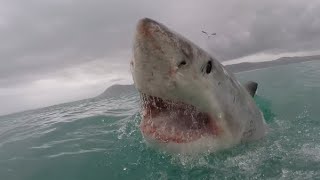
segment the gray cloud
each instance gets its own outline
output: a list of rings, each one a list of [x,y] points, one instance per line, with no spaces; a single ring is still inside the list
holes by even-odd
[[[320,22],[317,17],[320,13],[320,3],[315,1],[307,3],[303,2],[287,1],[280,3],[262,3],[258,6],[254,6],[251,13],[246,18],[251,20],[244,24],[248,25],[243,26],[240,21],[232,23],[231,26],[225,26],[230,29],[221,32],[222,36],[217,36],[216,40],[210,44],[215,47],[216,51],[222,54],[228,59],[237,58],[260,52],[273,52],[304,51],[318,50],[320,46],[319,39],[320,41]],[[225,46],[219,46],[220,42],[222,42],[226,40]]]
[[[284,0],[280,2],[275,0],[256,1],[250,0],[240,1],[236,0],[220,1],[205,0],[199,1],[188,0],[182,1],[172,1],[168,0],[160,1],[138,0],[134,1],[124,0],[89,0],[7,0],[0,2],[0,97],[8,97],[8,91],[15,92],[16,88],[23,88],[35,82],[45,79],[64,79],[80,73],[95,79],[97,74],[113,77],[104,79],[100,78],[104,86],[125,78],[117,72],[123,72],[127,75],[132,40],[136,22],[143,17],[150,17],[169,26],[176,31],[184,35],[222,60],[237,58],[261,52],[276,53],[295,51],[307,51],[318,50],[320,46],[320,2],[316,0],[310,0],[306,2],[297,0]],[[202,34],[201,30],[216,32],[218,36],[208,39]],[[84,66],[83,64],[98,61],[102,63],[99,70],[93,66]],[[24,93],[22,97],[16,96],[20,103],[23,99],[27,99],[28,93]],[[76,71],[80,68],[93,68],[85,71]],[[72,82],[81,81],[81,78],[72,78]],[[116,70],[112,64],[119,64]],[[113,72],[114,77],[108,72]]]

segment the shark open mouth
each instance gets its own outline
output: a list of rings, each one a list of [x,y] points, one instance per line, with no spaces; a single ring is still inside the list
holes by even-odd
[[[216,123],[212,117],[207,113],[201,112],[195,107],[191,105],[185,103],[166,100],[156,97],[141,94],[142,101],[142,121],[140,127],[143,135],[153,139],[159,142],[166,143],[172,142],[173,143],[186,143],[198,140],[202,137],[215,135],[219,135],[219,129]]]

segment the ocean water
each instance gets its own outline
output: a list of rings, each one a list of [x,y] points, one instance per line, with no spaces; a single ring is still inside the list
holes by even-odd
[[[264,113],[267,122],[270,128],[270,132],[265,138],[258,141],[239,145],[233,148],[216,153],[193,156],[170,155],[147,147],[142,137],[138,127],[140,121],[139,110],[139,96],[134,92],[125,96],[106,99],[91,99],[0,117],[0,180],[61,180],[104,179],[108,180],[119,179],[275,179],[320,179],[320,61],[314,61],[246,72],[236,74],[240,81],[253,80],[259,82],[258,96],[254,99]]]

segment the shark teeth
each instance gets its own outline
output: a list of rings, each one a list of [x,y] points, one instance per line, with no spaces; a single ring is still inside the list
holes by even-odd
[[[143,108],[142,115],[141,129],[143,134],[153,138],[161,142],[185,143],[199,139],[203,136],[210,135],[217,135],[217,129],[215,125],[215,121],[206,113],[201,112],[197,110],[194,106],[180,102],[177,102],[169,100],[164,100],[158,97],[149,96],[145,94],[141,94],[142,110]]]

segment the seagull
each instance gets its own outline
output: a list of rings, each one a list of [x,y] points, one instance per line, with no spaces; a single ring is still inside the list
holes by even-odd
[[[208,36],[209,39],[211,35],[212,36],[216,35],[216,33],[211,33],[210,36],[207,32],[203,31],[201,32],[205,34]]]

